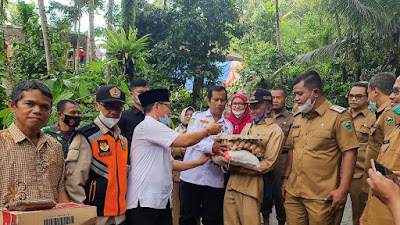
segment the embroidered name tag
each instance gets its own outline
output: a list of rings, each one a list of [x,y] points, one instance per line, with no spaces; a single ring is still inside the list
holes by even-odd
[[[294,129],[296,129],[302,127],[300,125],[296,125],[296,126],[291,127]]]

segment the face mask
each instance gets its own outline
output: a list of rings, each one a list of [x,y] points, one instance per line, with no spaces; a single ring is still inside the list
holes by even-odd
[[[63,122],[67,124],[69,126],[74,128],[78,126],[79,126],[81,119],[81,117],[79,116],[73,116],[65,115],[64,113],[64,117]]]
[[[108,118],[106,117],[100,112],[99,118],[103,123],[106,127],[111,128],[112,128],[117,124],[120,119],[121,118]]]
[[[232,113],[236,116],[234,117],[239,118],[244,114],[245,110],[245,109],[241,111],[236,111],[232,110]]]
[[[315,104],[316,100],[316,98],[312,104],[311,101],[311,95],[310,97],[303,105],[299,106],[299,110],[298,111],[302,113],[306,113],[305,114],[310,112],[313,108]]]
[[[159,115],[159,118],[160,122],[167,126],[169,122],[170,119],[168,115],[166,113],[165,117],[160,117]]]
[[[140,105],[141,105],[141,103],[138,97],[138,95],[134,95],[135,99],[136,99],[136,103]]]
[[[400,103],[398,104],[397,104],[393,107],[391,107],[391,111],[393,111],[396,115],[400,115]]]
[[[376,102],[374,102],[370,101],[368,105],[371,111],[376,112],[377,110]]]

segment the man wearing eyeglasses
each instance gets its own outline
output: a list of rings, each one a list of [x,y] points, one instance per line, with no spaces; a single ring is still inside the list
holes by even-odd
[[[117,125],[121,115],[125,101],[125,94],[119,87],[112,85],[106,85],[99,89],[96,96],[95,108],[100,114],[92,123],[77,130],[71,138],[71,142],[66,160],[67,164],[66,169],[66,190],[72,201],[77,203],[96,206],[97,208],[97,224],[102,225],[117,224],[123,224],[125,220],[126,202],[125,198],[127,187],[127,168],[128,146],[127,139],[121,135],[120,129]]]
[[[362,178],[364,171],[366,149],[368,144],[368,140],[369,134],[371,127],[375,122],[376,118],[374,113],[368,109],[368,97],[367,93],[368,87],[368,82],[364,82],[355,82],[348,95],[348,103],[350,108],[349,111],[353,119],[358,141],[360,146],[358,150],[357,160],[353,177],[351,181],[349,192],[351,197],[353,217],[353,225],[358,225],[360,217],[364,208],[365,201],[367,200],[368,194],[360,191],[363,183]]]

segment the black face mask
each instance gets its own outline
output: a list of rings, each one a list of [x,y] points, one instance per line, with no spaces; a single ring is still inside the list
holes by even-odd
[[[79,116],[73,116],[65,115],[64,113],[64,117],[65,116],[63,121],[69,126],[72,127],[76,128],[75,127],[79,126],[81,119],[81,117]]]

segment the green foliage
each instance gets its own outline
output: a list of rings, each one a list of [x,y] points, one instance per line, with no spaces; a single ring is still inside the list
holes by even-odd
[[[108,53],[114,57],[117,60],[122,72],[128,75],[129,80],[133,80],[133,74],[131,70],[134,70],[136,77],[146,73],[145,67],[147,66],[145,59],[149,56],[149,52],[146,50],[148,37],[150,35],[146,35],[138,39],[137,38],[138,29],[133,30],[130,27],[128,35],[122,27],[120,33],[115,30],[106,30],[106,39],[104,40],[105,44],[101,44],[100,46],[106,49]]]

